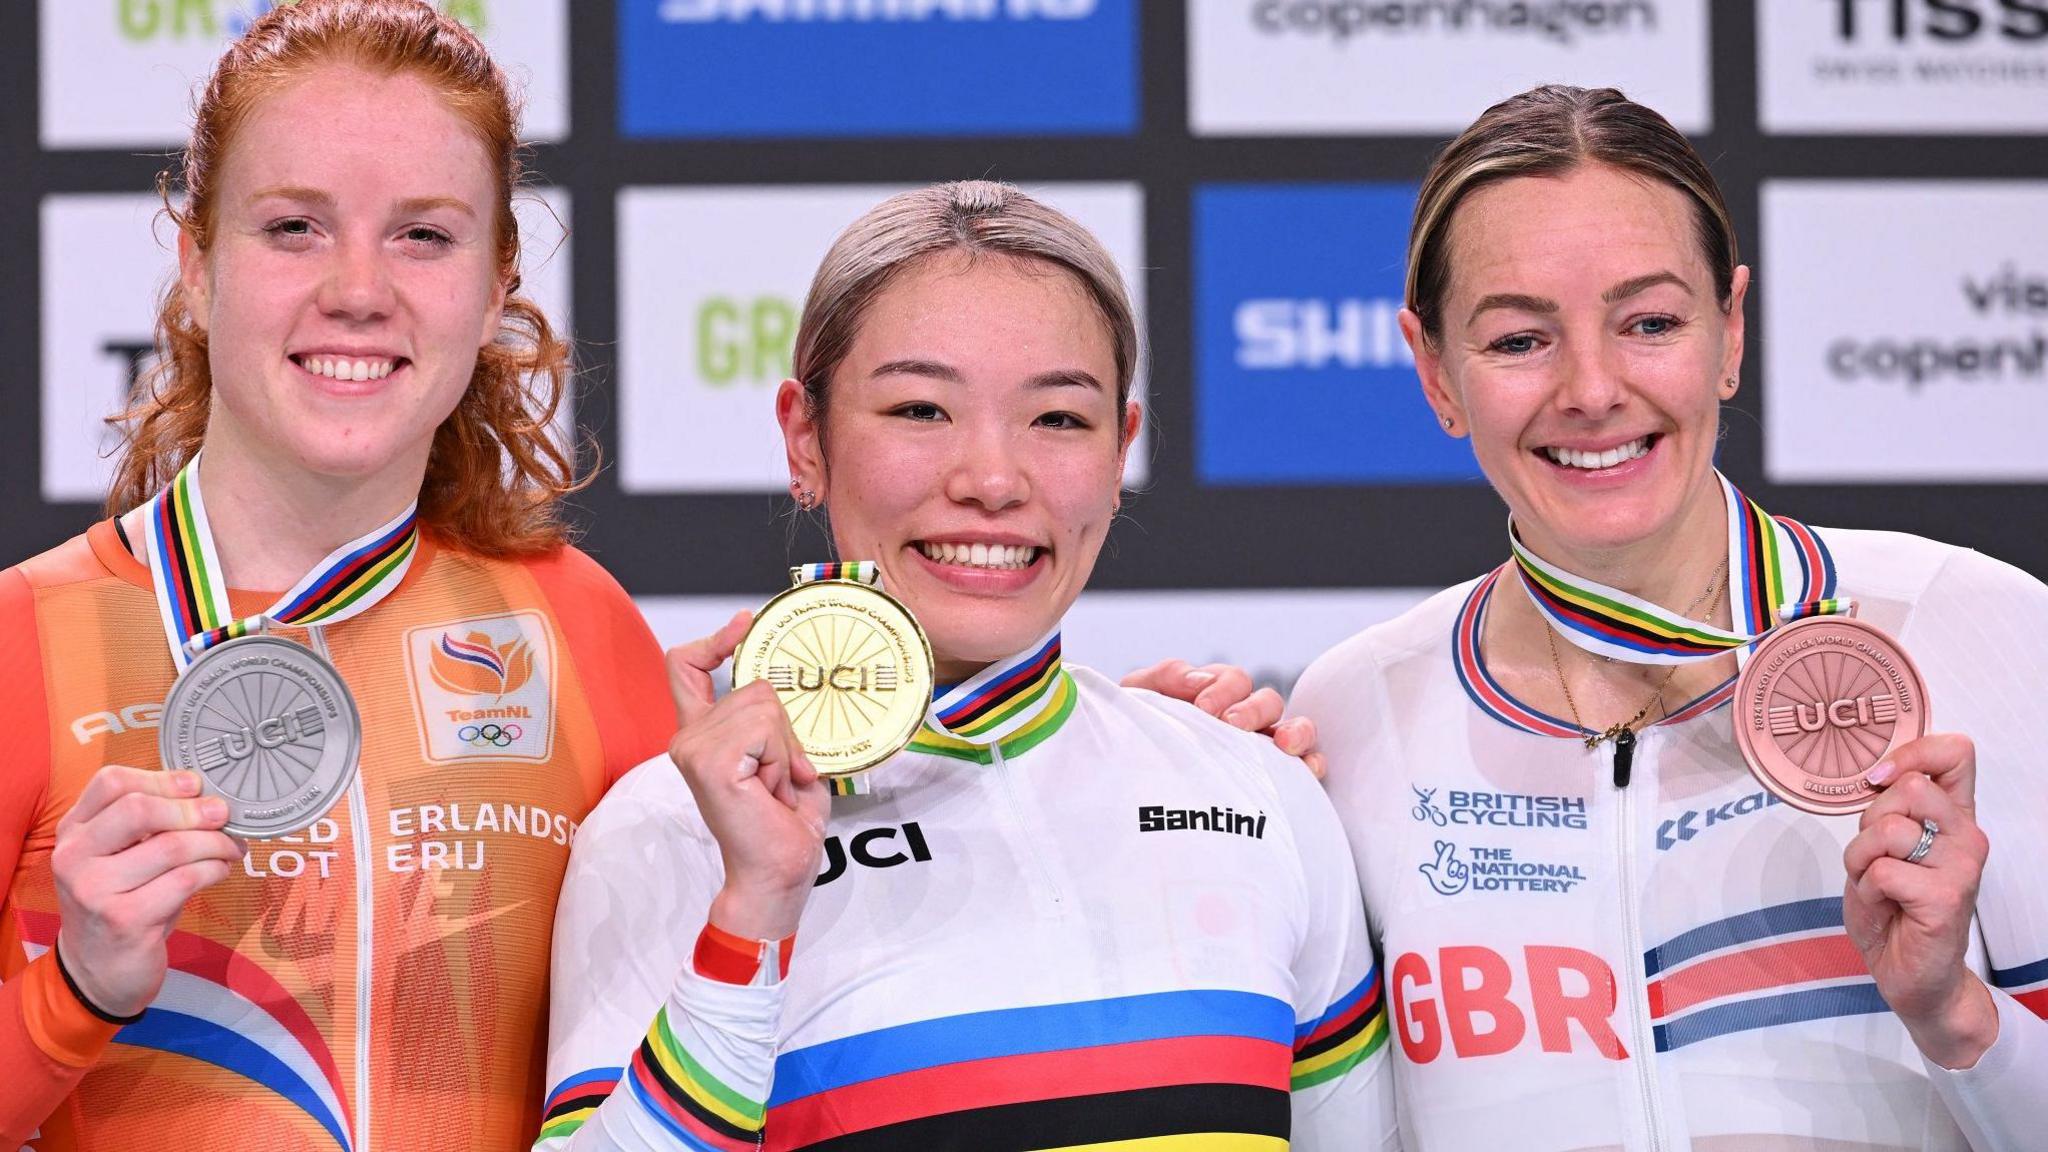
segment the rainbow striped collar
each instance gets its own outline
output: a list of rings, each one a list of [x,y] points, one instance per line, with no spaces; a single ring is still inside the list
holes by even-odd
[[[1057,628],[1025,651],[994,663],[958,685],[938,687],[924,726],[908,745],[910,750],[985,763],[992,763],[998,751],[1005,759],[1023,754],[1055,733],[1072,713],[1077,699],[1076,685],[1061,663],[1061,638]]]
[[[1517,573],[1516,561],[1511,560],[1481,579],[1464,601],[1453,625],[1452,658],[1457,677],[1471,701],[1490,717],[1517,730],[1543,736],[1582,739],[1596,733],[1526,705],[1511,694],[1489,673],[1479,644],[1491,598],[1502,577]],[[1790,542],[1789,552],[1797,561],[1801,592],[1797,603],[1827,601],[1836,595],[1836,570],[1832,557],[1819,535],[1802,523],[1778,516],[1774,523]],[[1733,697],[1734,676],[1655,722],[1658,726],[1681,723],[1713,711]],[[1756,590],[1737,594],[1753,603],[1768,598],[1769,593]]]

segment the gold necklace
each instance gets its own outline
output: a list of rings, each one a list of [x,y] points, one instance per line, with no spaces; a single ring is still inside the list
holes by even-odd
[[[1633,733],[1637,726],[1661,700],[1664,691],[1682,665],[1673,664],[1654,688],[1652,694],[1632,716],[1601,731],[1584,737],[1585,746],[1591,751],[1604,741],[1615,740],[1624,732]],[[1546,623],[1544,630],[1551,661],[1575,726],[1582,731],[1591,732],[1581,719],[1562,667],[1555,641],[1555,629]],[[1708,588],[1681,613],[1688,617],[1711,596],[1718,602],[1718,594],[1728,567],[1725,558],[1717,568]]]

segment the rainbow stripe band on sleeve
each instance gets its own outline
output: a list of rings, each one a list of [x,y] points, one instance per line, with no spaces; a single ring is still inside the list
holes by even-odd
[[[659,1013],[629,1067],[629,1083],[638,1101],[688,1149],[713,1152],[751,1152],[758,1147],[765,1119],[765,1103],[749,1099],[722,1083],[683,1047],[671,1029],[666,1007]]]
[[[1336,1001],[1320,1018],[1296,1026],[1290,1085],[1291,1091],[1299,1091],[1343,1076],[1382,1047],[1388,1038],[1379,973],[1376,964],[1357,985]]]
[[[614,1067],[588,1070],[566,1079],[551,1092],[544,1105],[540,1139],[565,1138],[577,1131],[603,1103],[618,1085],[623,1069]]]

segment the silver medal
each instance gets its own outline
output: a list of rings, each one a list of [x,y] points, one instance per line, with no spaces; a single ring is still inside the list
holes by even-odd
[[[224,642],[204,651],[178,678],[164,706],[158,746],[164,769],[198,772],[206,792],[221,796],[229,805],[228,833],[253,840],[301,832],[326,814],[348,788],[357,770],[362,731],[359,713],[343,678],[328,661],[300,644],[271,635],[252,635]]]

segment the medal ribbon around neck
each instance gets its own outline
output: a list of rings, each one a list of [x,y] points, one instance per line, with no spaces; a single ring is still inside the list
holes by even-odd
[[[1801,536],[1810,532],[1802,525],[1773,518],[1717,472],[1727,505],[1729,595],[1734,632],[1691,619],[1653,603],[1576,575],[1543,560],[1525,547],[1510,520],[1510,544],[1517,570],[1533,604],[1560,636],[1587,652],[1623,662],[1666,665],[1708,661],[1731,651],[1743,652],[1779,622],[1854,610],[1852,602],[1824,597],[1833,582],[1812,571]],[[1820,591],[1821,597],[1792,601],[1788,592],[1786,557],[1796,557],[1807,570],[1802,597]]]
[[[148,505],[145,543],[160,611],[175,662],[181,671],[203,652],[222,642],[260,631],[269,623],[310,627],[339,622],[368,610],[400,584],[415,554],[419,535],[416,502],[396,518],[330,553],[275,603],[258,615],[238,619],[234,617],[199,486],[198,455]]]

